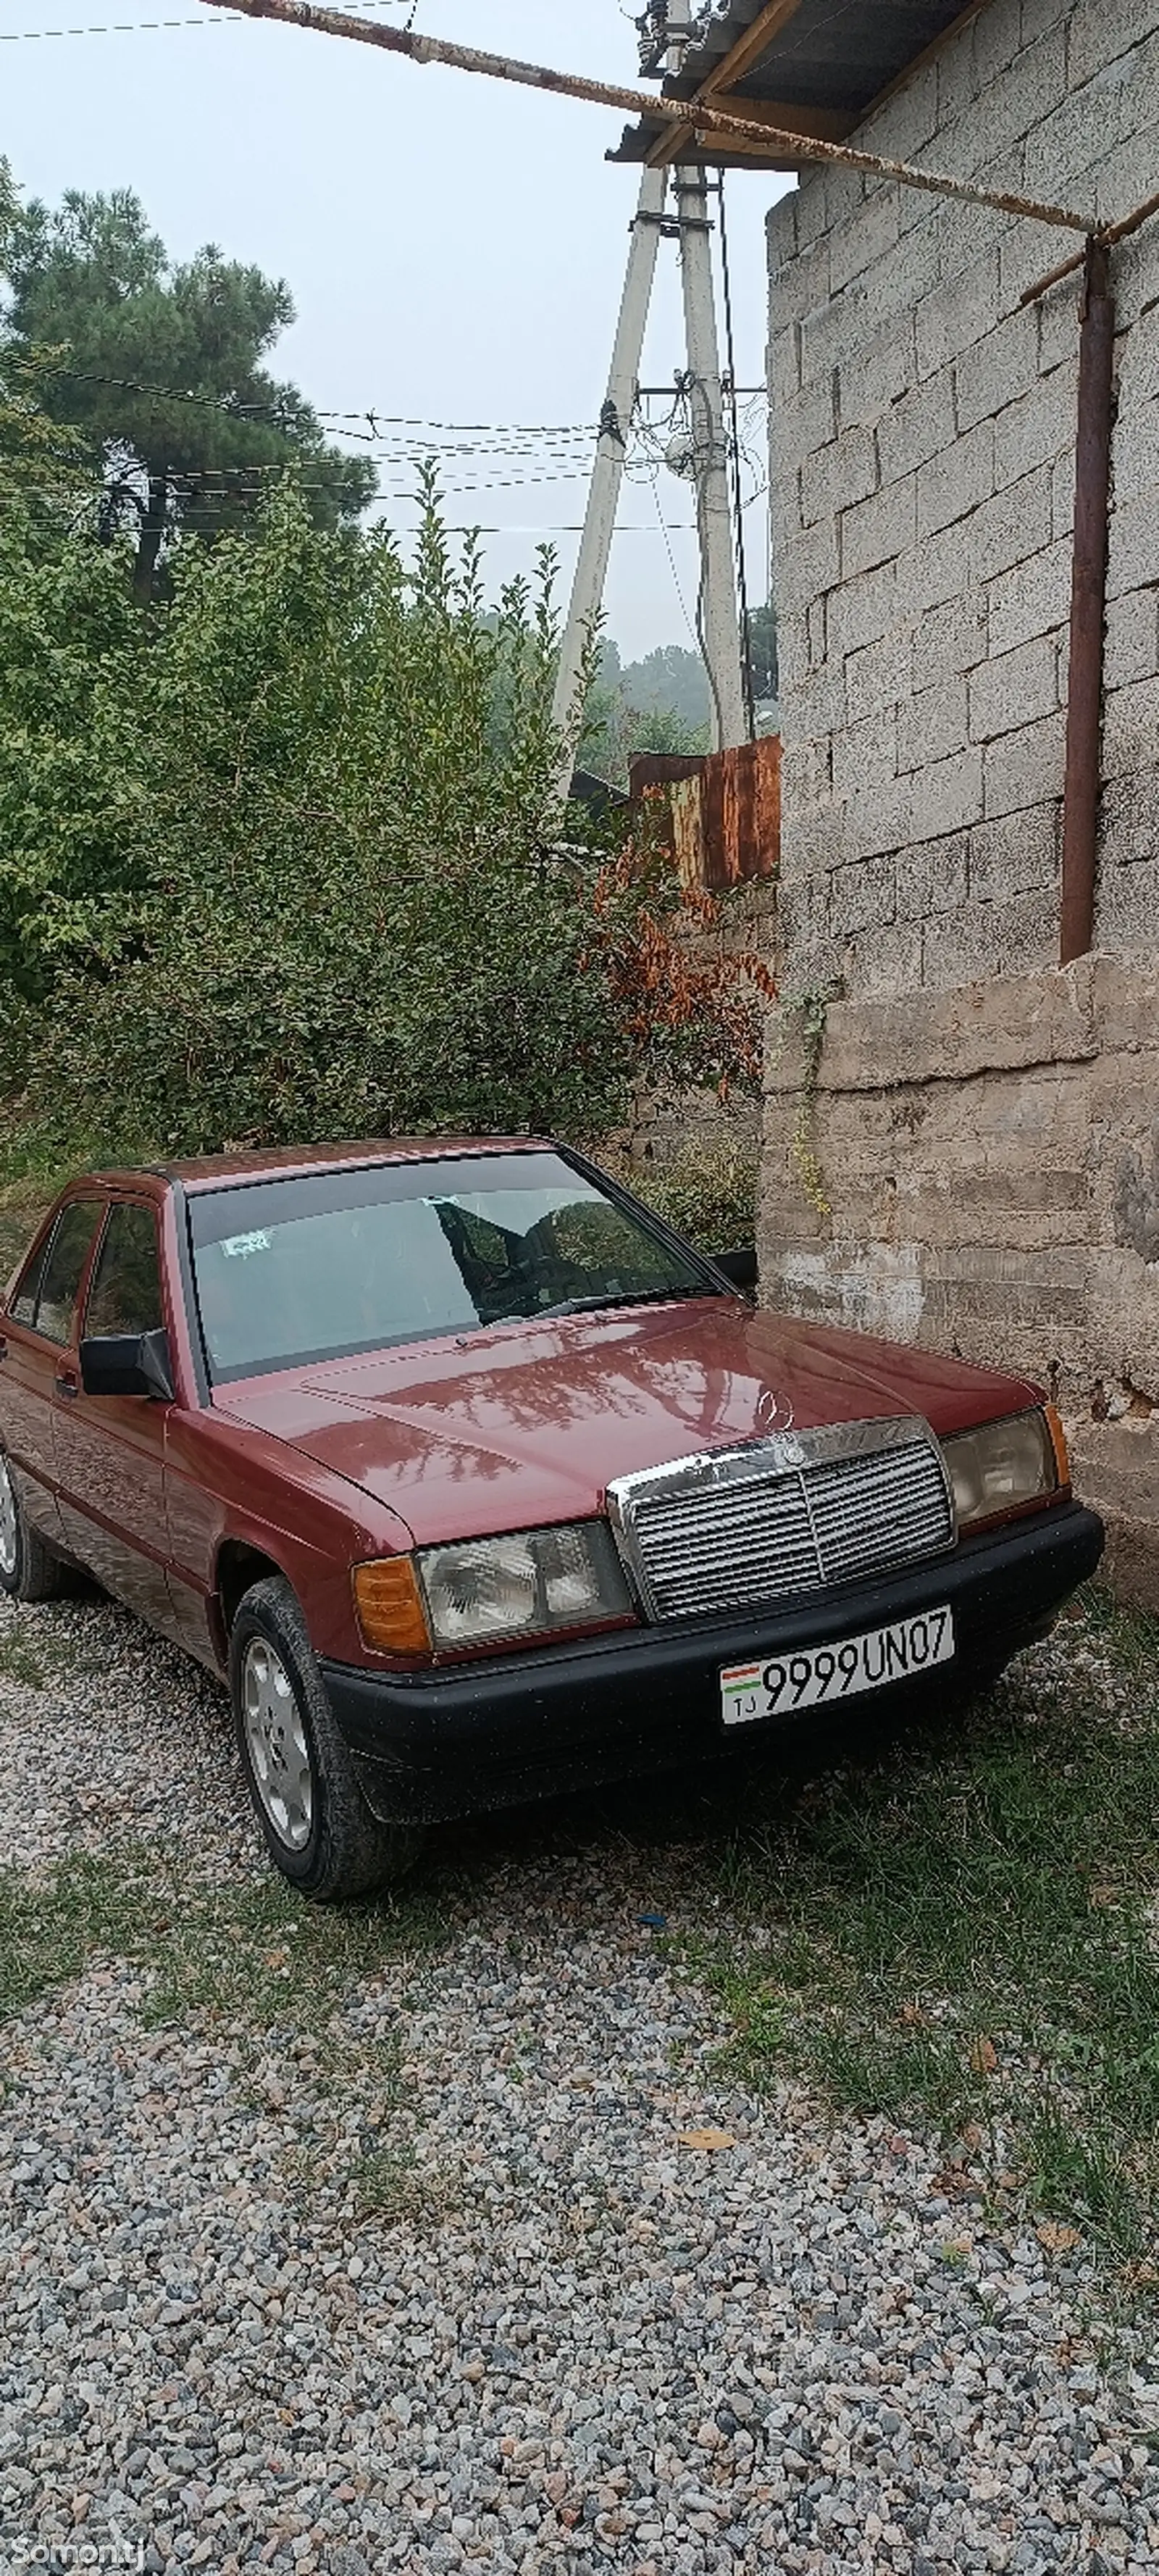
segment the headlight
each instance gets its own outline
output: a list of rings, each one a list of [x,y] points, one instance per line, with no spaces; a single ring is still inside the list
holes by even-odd
[[[604,1625],[631,1613],[631,1601],[611,1536],[604,1523],[593,1521],[431,1548],[420,1552],[416,1561],[432,1639],[436,1647],[449,1648],[522,1641],[560,1631]]]
[[[983,1425],[973,1431],[948,1438],[941,1445],[954,1494],[960,1532],[1051,1495],[1070,1480],[1062,1427],[1051,1408],[1039,1408]]]

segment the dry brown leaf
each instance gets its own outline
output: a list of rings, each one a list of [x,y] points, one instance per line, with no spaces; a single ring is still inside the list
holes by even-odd
[[[970,2061],[975,2071],[988,2076],[995,2072],[998,2062],[997,2053],[993,2043],[988,2037],[981,2035],[975,2041],[970,2052]]]
[[[685,2129],[678,2133],[678,2142],[685,2147],[702,2152],[720,2152],[734,2147],[737,2143],[733,2134],[719,2128],[706,2127]]]
[[[1115,1903],[1118,1893],[1117,1889],[1112,1883],[1100,1882],[1091,1885],[1088,1891],[1088,1901],[1091,1906],[1105,1907]]]
[[[909,2026],[921,2026],[925,2024],[927,2018],[920,2005],[911,2001],[905,2003],[902,2008],[901,2015],[902,2022]]]
[[[1037,2227],[1036,2233],[1039,2241],[1049,2253],[1065,2253],[1074,2249],[1081,2241],[1080,2231],[1062,2223],[1044,2222]]]

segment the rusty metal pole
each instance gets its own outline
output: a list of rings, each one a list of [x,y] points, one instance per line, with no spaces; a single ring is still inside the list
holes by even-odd
[[[1106,583],[1108,549],[1114,385],[1115,308],[1106,242],[1092,238],[1087,245],[1080,348],[1075,513],[1061,902],[1061,964],[1090,952],[1093,935],[1101,761]]]

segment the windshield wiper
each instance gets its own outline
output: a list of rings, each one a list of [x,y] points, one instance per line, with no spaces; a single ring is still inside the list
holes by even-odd
[[[711,1293],[704,1288],[670,1286],[625,1293],[605,1292],[601,1294],[570,1298],[548,1307],[537,1309],[529,1320],[540,1320],[623,1306],[660,1302],[677,1302]]]

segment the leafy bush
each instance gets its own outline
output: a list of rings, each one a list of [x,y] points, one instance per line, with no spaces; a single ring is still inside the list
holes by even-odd
[[[170,603],[143,617],[132,609],[116,554],[70,538],[21,562],[17,533],[0,550],[0,969],[30,1045],[23,1114],[69,1145],[98,1131],[103,1152],[183,1151],[365,1132],[547,1128],[589,1134],[614,1123],[640,1080],[727,1080],[755,1068],[760,990],[733,971],[689,969],[684,898],[665,854],[647,847],[562,850],[550,703],[556,644],[547,556],[534,593],[516,583],[487,617],[474,550],[453,562],[430,482],[413,567],[406,569],[390,532],[319,531],[290,483],[269,501],[259,536],[176,548]]]
[[[701,1250],[712,1252],[744,1248],[754,1242],[758,1175],[756,1147],[736,1139],[690,1145],[670,1162],[625,1173],[635,1191]]]

